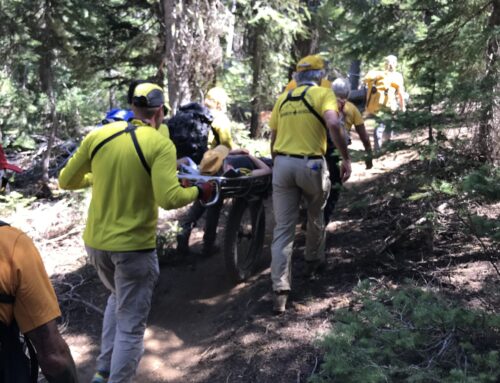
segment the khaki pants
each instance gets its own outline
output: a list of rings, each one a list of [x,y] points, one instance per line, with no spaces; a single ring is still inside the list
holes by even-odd
[[[94,266],[103,284],[109,289],[111,293],[108,299],[104,315],[101,343],[101,352],[97,359],[97,370],[110,372],[109,383],[124,383],[133,381],[136,370],[143,353],[143,339],[146,326],[146,322],[151,306],[151,301],[154,288],[159,276],[159,268],[156,250],[129,252],[111,252],[99,250],[86,246],[90,261]]]
[[[329,175],[325,159],[307,159],[282,156],[278,155],[274,160],[273,173],[273,206],[276,225],[273,232],[271,274],[274,291],[291,290],[291,258],[296,225],[298,220],[301,196],[307,201],[307,212],[308,222],[307,227],[305,261],[324,260],[324,254],[325,238],[323,209],[327,199],[330,188]]]

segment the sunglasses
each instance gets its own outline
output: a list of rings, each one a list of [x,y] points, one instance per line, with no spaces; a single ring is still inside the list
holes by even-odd
[[[168,115],[169,110],[166,105],[161,106],[163,107],[163,111],[164,115]]]

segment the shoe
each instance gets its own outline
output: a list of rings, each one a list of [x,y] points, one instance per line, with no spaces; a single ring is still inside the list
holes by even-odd
[[[273,310],[274,314],[278,315],[284,313],[286,308],[286,304],[288,297],[289,291],[278,291],[274,293],[273,298]]]
[[[109,372],[99,371],[95,373],[91,381],[91,383],[107,383],[109,378]]]
[[[307,278],[313,278],[319,274],[323,271],[324,271],[325,266],[325,262],[320,260],[316,260],[312,261],[306,261],[306,267],[304,273]]]

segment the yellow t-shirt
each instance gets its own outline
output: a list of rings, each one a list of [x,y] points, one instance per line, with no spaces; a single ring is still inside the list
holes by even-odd
[[[343,109],[344,115],[344,123],[345,128],[349,133],[351,130],[353,125],[355,126],[364,124],[364,121],[361,114],[359,110],[355,105],[348,101],[346,101],[346,102]]]
[[[303,101],[288,101],[284,102],[289,92],[284,92],[278,99],[274,106],[269,125],[276,135],[273,150],[279,153],[301,155],[324,155],[326,151],[327,141],[327,133],[326,128],[318,119],[306,106]],[[322,117],[327,110],[338,111],[337,102],[336,98],[332,90],[323,87],[313,86],[306,91],[305,98],[318,114]],[[299,96],[304,90],[306,85],[301,85],[292,92],[292,96]]]
[[[170,138],[169,129],[167,125],[163,123],[159,126],[158,131],[159,133],[168,138]]]
[[[133,120],[132,123],[137,126],[136,136],[146,162],[151,170],[151,175],[146,171],[138,155],[131,137],[128,133],[118,136],[107,143],[90,159],[92,153],[103,140],[127,127],[127,122],[115,122],[93,131],[84,138],[81,145],[62,170],[59,176],[59,187],[71,190],[89,186],[86,175],[91,171],[93,176],[92,191],[92,198],[89,206],[87,222],[83,237],[85,244],[97,249],[109,251],[129,251],[151,249],[156,247],[156,229],[159,206],[165,209],[175,209],[193,202],[199,195],[196,187],[182,188],[176,176],[176,150],[172,141],[161,134],[154,128],[139,120]]]
[[[14,316],[21,332],[25,333],[45,324],[61,315],[56,295],[48,277],[39,253],[31,239],[18,229],[8,226],[1,226],[0,231],[0,293],[15,296],[15,300],[13,304],[0,303],[0,321],[9,326]]]
[[[229,119],[225,113],[221,111],[211,110],[214,119],[212,123],[212,129],[216,132],[218,137],[218,142],[212,130],[209,131],[209,136],[208,141],[210,144],[210,149],[214,148],[218,145],[224,145],[230,149],[233,147],[233,143],[231,133],[231,123]]]

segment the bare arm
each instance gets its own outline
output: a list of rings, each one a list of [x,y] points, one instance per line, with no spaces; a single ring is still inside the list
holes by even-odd
[[[255,165],[257,169],[252,170],[251,175],[254,176],[258,176],[270,174],[272,172],[270,167],[261,160],[251,155],[249,155],[249,157]]]
[[[337,112],[332,110],[326,110],[323,116],[331,136],[333,142],[336,147],[339,151],[342,157],[341,173],[342,181],[345,182],[350,177],[351,173],[351,162],[347,146],[346,138],[340,126],[340,123]]]
[[[372,150],[370,140],[368,135],[364,124],[359,124],[361,125],[355,125],[356,132],[357,132],[362,142],[365,149],[367,155],[365,159],[366,169],[370,169],[373,167],[372,158]]]
[[[75,364],[71,355],[69,348],[59,332],[55,320],[53,320],[48,323],[26,333],[26,335],[33,343],[37,351],[37,357],[42,371],[49,383],[74,383],[78,382]]]

